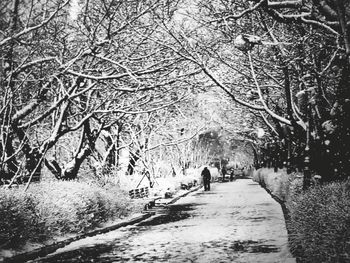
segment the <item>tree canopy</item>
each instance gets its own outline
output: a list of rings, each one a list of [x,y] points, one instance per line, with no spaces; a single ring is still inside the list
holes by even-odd
[[[44,166],[58,179],[76,179],[82,164],[93,157],[106,169],[119,165],[119,152],[123,147],[130,150],[128,173],[133,174],[135,163],[141,158],[146,164],[155,156],[150,153],[163,147],[179,147],[176,151],[184,153],[178,159],[184,168],[190,157],[185,152],[193,152],[196,136],[215,126],[225,129],[236,138],[243,139],[252,144],[256,155],[256,165],[285,165],[292,169],[313,170],[327,180],[346,178],[350,167],[350,121],[350,39],[349,35],[350,3],[342,0],[311,1],[291,0],[210,1],[120,0],[78,0],[34,1],[5,0],[0,3],[0,51],[1,67],[0,91],[2,99],[0,103],[0,177],[2,182],[29,181],[40,176]],[[212,109],[206,95],[221,102]],[[97,149],[101,139],[106,147],[103,151]],[[257,130],[265,128],[264,137],[258,136]]]

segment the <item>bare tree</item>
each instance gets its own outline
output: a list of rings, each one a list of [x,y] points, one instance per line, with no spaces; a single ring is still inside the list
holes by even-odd
[[[323,171],[324,180],[347,177],[349,162],[349,145],[340,143],[349,140],[348,110],[349,92],[345,87],[349,85],[349,47],[349,36],[346,24],[349,17],[349,4],[342,1],[257,1],[199,1],[189,10],[183,12],[190,22],[173,27],[163,23],[163,26],[173,38],[175,43],[171,46],[176,53],[190,61],[199,68],[220,88],[224,91],[239,105],[267,114],[264,118],[272,129],[276,131],[281,140],[288,141],[285,147],[291,148],[295,145],[294,165],[304,168],[306,177],[310,177],[310,167],[319,172]],[[316,168],[317,161],[331,158],[331,163],[326,167]],[[284,131],[285,126],[290,127],[288,137]],[[169,47],[170,44],[163,41],[163,45]]]
[[[185,72],[186,62],[163,47],[153,43],[149,36],[158,33],[152,19],[153,14],[161,15],[165,18],[171,16],[171,10],[176,6],[170,4],[165,8],[163,2],[155,0],[146,3],[138,1],[87,1],[83,3],[74,3],[59,1],[54,3],[42,1],[36,2],[6,1],[2,3],[5,16],[1,24],[2,35],[0,41],[2,53],[2,88],[3,100],[1,106],[1,152],[2,179],[10,179],[14,177],[31,178],[35,175],[39,177],[43,161],[58,179],[72,179],[76,177],[81,164],[94,150],[96,141],[103,130],[107,130],[117,124],[120,117],[126,114],[136,115],[157,110],[173,103],[160,95],[168,92],[172,86],[195,72]],[[65,143],[68,137],[76,142],[71,161],[65,159],[53,150]],[[20,166],[22,158],[24,165]]]

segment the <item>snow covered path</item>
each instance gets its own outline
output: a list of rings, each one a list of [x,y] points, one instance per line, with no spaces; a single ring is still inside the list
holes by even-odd
[[[127,227],[101,235],[75,242],[44,258],[35,260],[35,262],[204,262],[296,262],[289,253],[287,245],[288,239],[282,210],[279,204],[269,196],[267,192],[256,183],[248,179],[240,179],[233,182],[211,184],[213,188],[208,192],[201,190],[194,192],[168,207],[158,210],[157,215],[137,225]]]

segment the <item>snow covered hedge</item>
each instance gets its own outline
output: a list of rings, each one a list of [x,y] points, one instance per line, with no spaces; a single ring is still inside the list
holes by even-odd
[[[285,170],[280,170],[275,173],[272,169],[262,168],[254,172],[253,179],[268,189],[281,200],[284,201],[289,213],[289,220],[287,224],[290,231],[290,248],[294,255],[301,259],[301,262],[350,262],[350,181],[339,182],[311,187],[308,191],[302,191],[302,176],[299,174],[287,174]]]
[[[86,182],[70,181],[56,181],[52,182],[43,182],[36,184],[32,184],[28,192],[23,192],[22,188],[10,189],[0,189],[0,248],[9,248],[18,247],[29,241],[34,242],[42,242],[52,237],[81,232],[92,229],[104,222],[126,216],[135,209],[141,211],[141,207],[135,207],[129,198],[127,194],[121,191],[116,187],[103,188]]]

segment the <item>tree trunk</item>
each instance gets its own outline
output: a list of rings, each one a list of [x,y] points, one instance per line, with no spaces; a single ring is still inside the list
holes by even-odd
[[[130,153],[131,155],[129,159],[129,163],[127,169],[127,174],[129,175],[133,175],[135,168],[136,162],[139,160],[140,156],[140,151],[139,149],[134,153],[132,152]]]
[[[43,159],[44,152],[40,151],[40,149],[31,147],[29,143],[29,139],[23,130],[24,129],[18,128],[18,123],[16,122],[12,124],[12,129],[16,132],[17,136],[23,145],[22,150],[24,154],[25,158],[25,166],[24,164],[25,172],[23,178],[22,178],[25,182],[29,180],[29,177],[40,178],[41,172],[41,163]]]
[[[121,123],[118,123],[117,135],[116,142],[116,158],[115,162],[116,160],[115,166],[118,167],[120,163],[120,144],[121,134],[123,126]]]
[[[84,124],[83,132],[83,136],[81,136],[81,140],[78,148],[72,160],[66,163],[63,169],[60,166],[57,161],[53,160],[45,160],[45,164],[49,170],[53,173],[56,178],[60,180],[72,180],[77,178],[80,169],[82,164],[86,159],[95,149],[95,145],[98,138],[102,130],[102,125],[97,129],[91,131],[89,121],[88,119]]]
[[[33,181],[37,181],[40,179],[42,167],[43,153],[38,150],[37,148],[33,148],[27,155],[26,153],[25,172],[26,170],[23,180],[26,182],[32,178],[35,180]]]
[[[7,134],[3,140],[5,143],[4,147],[0,142],[0,156],[1,160],[0,166],[1,164],[0,171],[0,185],[3,180],[10,180],[17,174],[19,165],[15,155],[15,151],[12,144],[13,140],[13,138],[11,134]],[[3,162],[2,161],[6,159],[11,156],[13,156],[7,160]],[[1,135],[4,136],[4,134]]]
[[[108,134],[104,134],[104,139],[106,143],[105,149],[106,151],[106,155],[102,162],[103,162],[103,169],[109,170],[114,166],[116,165],[116,147],[114,142],[113,141],[109,130],[105,132]]]
[[[79,170],[80,169],[83,162],[92,152],[93,151],[89,148],[91,147],[87,145],[79,152],[79,154],[69,162],[66,164],[61,176],[61,179],[66,180],[72,180],[77,178]]]
[[[331,147],[333,150],[334,162],[334,173],[335,179],[344,179],[349,177],[350,161],[350,97],[349,93],[350,79],[350,66],[348,62],[343,68],[342,74],[338,88],[337,95],[337,102],[338,106],[335,109],[331,114],[334,119],[336,130],[335,128],[335,133],[331,135]]]

